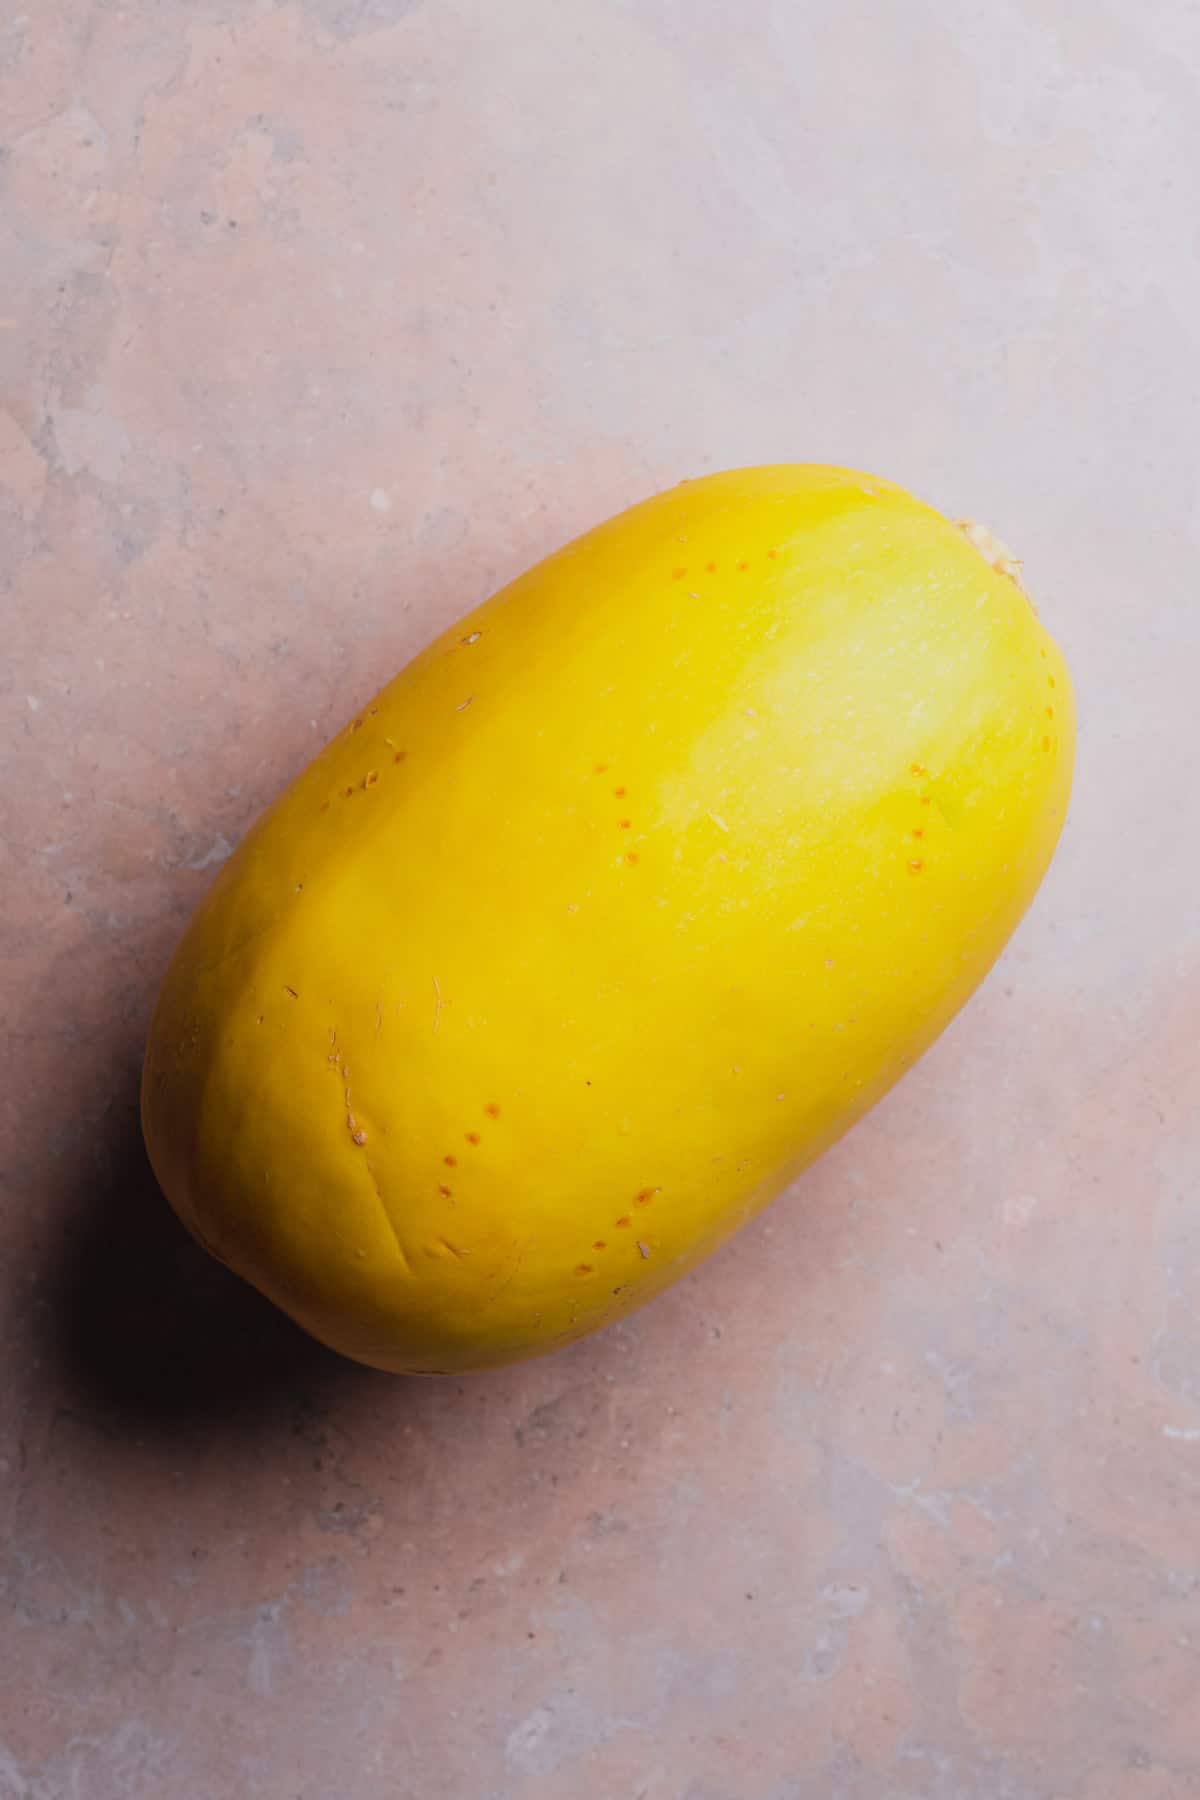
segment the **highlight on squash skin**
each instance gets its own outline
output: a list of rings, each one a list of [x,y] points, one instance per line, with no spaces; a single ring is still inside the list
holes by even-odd
[[[191,923],[163,984],[146,1054],[142,1117],[151,1158],[168,1198],[198,1239],[327,1343],[376,1367],[428,1373],[482,1368],[553,1349],[643,1305],[762,1208],[914,1062],[984,977],[1034,894],[1062,828],[1071,780],[1075,718],[1066,666],[1026,597],[1018,560],[980,526],[946,520],[893,485],[852,471],[788,464],[701,478],[637,506],[554,554],[445,633],[358,712],[245,838]]]

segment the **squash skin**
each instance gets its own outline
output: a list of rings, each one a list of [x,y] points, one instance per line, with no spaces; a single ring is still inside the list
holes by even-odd
[[[433,642],[342,730],[247,834],[198,910],[166,974],[151,1028],[143,1076],[142,1123],[153,1168],[171,1204],[196,1238],[325,1343],[373,1367],[417,1373],[458,1372],[520,1360],[580,1337],[650,1300],[762,1208],[912,1066],[985,976],[1037,890],[1065,821],[1074,753],[1074,708],[1066,665],[1017,582],[945,518],[891,484],[841,468],[785,464],[703,477],[635,506],[546,559]]]

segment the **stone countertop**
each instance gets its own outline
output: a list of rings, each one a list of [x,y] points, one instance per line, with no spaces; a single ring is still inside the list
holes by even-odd
[[[0,958],[4,1020],[0,1475],[0,1797],[18,1800],[1173,1800],[1200,1792],[1200,856],[1197,846],[1200,334],[1200,19],[1188,0],[807,5],[555,0],[33,0],[0,18],[0,756]],[[359,1370],[319,1350],[184,1239],[148,1177],[135,1116],[138,1063],[153,992],[183,920],[250,819],[339,723],[442,624],[584,526],[684,474],[769,459],[844,461],[889,476],[1010,539],[1076,675],[1082,734],[1072,822],[1051,876],[999,969],[936,1049],[874,1114],[729,1250],[625,1326],[546,1361],[462,1382],[407,1383]]]

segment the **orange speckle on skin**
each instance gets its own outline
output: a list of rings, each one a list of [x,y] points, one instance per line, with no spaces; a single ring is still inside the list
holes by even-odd
[[[919,873],[923,868],[923,862],[917,858],[909,862],[909,868],[912,873]]]
[[[402,749],[396,751],[394,757],[394,762],[398,764],[403,762],[406,758],[407,752]]]
[[[344,791],[344,797],[352,797],[354,790],[352,786],[348,786]]]
[[[351,729],[355,731],[361,728],[364,722],[363,718],[361,716],[354,719],[352,723]]]
[[[769,559],[774,560],[778,558],[779,552],[777,548],[772,548],[767,551],[767,555]]]
[[[363,788],[368,788],[376,784],[379,779],[378,771],[373,770],[368,772],[363,781]]]
[[[931,805],[931,798],[927,795],[923,795],[919,797],[921,806],[927,806]]]
[[[593,1250],[602,1251],[607,1248],[607,1243],[603,1240],[596,1240],[593,1244]]]
[[[639,1191],[635,1197],[635,1205],[642,1207],[649,1205],[655,1196],[662,1189],[655,1187],[648,1187]]]
[[[596,763],[594,766],[593,772],[598,775],[605,773],[608,767],[607,763]]]
[[[329,800],[325,800],[321,805],[320,810],[322,812],[328,810],[331,804]]]
[[[452,1154],[446,1154],[443,1159],[445,1165],[449,1167],[453,1167],[457,1166],[457,1158]]]
[[[1051,739],[1048,735],[1042,737],[1042,748],[1044,752],[1048,752],[1051,747]]]
[[[924,835],[924,828],[915,828],[912,833],[913,839],[922,839]]]
[[[497,1119],[500,1115],[500,1107],[496,1102],[491,1102],[486,1105],[484,1109],[487,1115],[493,1119]]]
[[[635,864],[639,861],[638,853],[633,851],[629,851],[626,856],[626,861],[631,864]]]
[[[448,1186],[440,1183],[438,1191],[444,1197],[452,1197],[452,1189]]]
[[[718,565],[715,561],[710,561],[705,564],[706,572],[713,573],[717,571]]]
[[[465,1140],[473,1146],[478,1146],[481,1140],[480,1135],[476,1132],[467,1132]]]
[[[911,773],[917,777],[926,773],[926,766],[914,761],[911,766]]]
[[[1047,706],[1045,710],[1045,716],[1049,719],[1054,719],[1054,708],[1051,706]]]
[[[630,829],[631,825],[631,821],[628,819],[623,819],[619,821],[620,829]]]
[[[748,570],[750,564],[745,560],[737,560],[736,567],[740,573]]]
[[[615,797],[624,797],[627,791],[625,787],[621,786],[614,789],[613,791]]]
[[[576,1266],[576,1273],[580,1275],[589,1275],[594,1272],[593,1266],[585,1263],[581,1263]]]
[[[631,1216],[627,1215],[623,1215],[615,1220],[615,1224],[617,1228],[627,1228],[631,1226],[632,1222]]]

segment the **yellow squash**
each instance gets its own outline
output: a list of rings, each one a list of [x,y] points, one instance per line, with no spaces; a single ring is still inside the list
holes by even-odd
[[[838,468],[780,465],[688,482],[609,521],[534,568],[435,642],[358,714],[257,824],[221,873],[174,957],[153,1020],[143,1084],[143,1126],[154,1167],[176,1211],[201,1241],[319,1338],[367,1364],[415,1372],[468,1370],[544,1352],[625,1314],[664,1288],[769,1201],[916,1060],[982,979],[1033,896],[1063,824],[1074,751],[1068,672],[999,548],[884,482]]]

